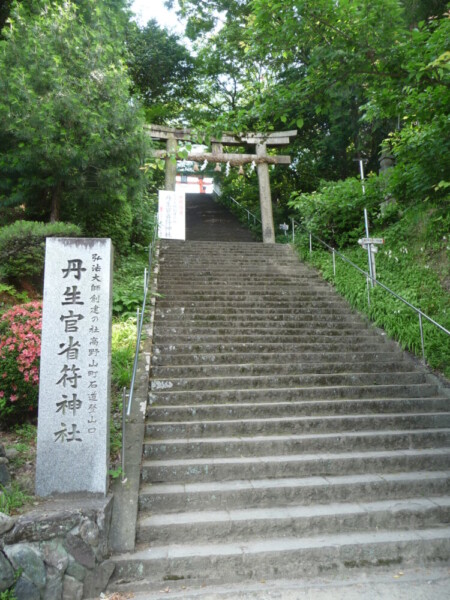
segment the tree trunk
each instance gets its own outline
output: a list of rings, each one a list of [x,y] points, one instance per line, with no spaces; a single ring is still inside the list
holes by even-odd
[[[62,184],[58,183],[52,192],[51,203],[50,223],[58,222],[60,219],[60,215],[61,193],[61,185]]]

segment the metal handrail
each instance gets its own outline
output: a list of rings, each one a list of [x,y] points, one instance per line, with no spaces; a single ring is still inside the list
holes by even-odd
[[[127,411],[127,416],[130,416],[134,392],[134,389],[137,371],[139,352],[141,340],[143,325],[145,310],[147,299],[149,285],[151,278],[153,260],[153,256],[156,239],[156,225],[153,232],[153,237],[149,247],[149,266],[144,271],[144,294],[142,306],[142,309],[137,308],[137,338],[133,368]]]
[[[340,258],[366,277],[367,282],[371,281],[373,285],[378,285],[410,308],[418,314],[421,339],[422,353],[423,359],[426,360],[425,355],[425,349],[423,327],[422,319],[424,318],[430,322],[440,330],[450,336],[450,331],[430,317],[425,313],[385,285],[353,262],[344,255],[314,234],[303,225],[291,218],[292,230],[292,241],[295,242],[295,227],[302,229],[309,234],[309,242],[310,254],[312,251],[312,239],[316,240],[333,253],[333,266],[334,276],[336,276],[336,269],[335,256],[341,257]],[[368,301],[370,307],[370,289],[368,285]]]
[[[250,217],[254,218],[253,219],[253,223],[256,224],[256,222],[262,224],[262,222],[254,213],[250,211],[238,201],[234,198],[232,196],[228,196],[229,199],[242,210],[246,211],[247,215],[247,221],[250,221]],[[219,197],[223,196],[222,195],[217,189],[214,189],[213,194],[214,194]]]
[[[122,483],[126,482],[125,473],[125,438],[126,418],[130,416],[134,394],[134,390],[137,372],[139,354],[144,320],[145,309],[147,301],[148,291],[151,279],[153,260],[157,234],[157,226],[155,226],[153,233],[152,240],[149,246],[149,261],[148,266],[144,270],[144,293],[142,305],[142,309],[137,308],[137,336],[132,375],[129,395],[125,386],[123,389],[122,396],[122,451],[121,455]],[[126,398],[128,394],[128,405],[126,405]]]
[[[230,200],[235,204],[242,210],[245,210],[247,214],[247,220],[248,222],[250,220],[250,216],[253,217],[253,221],[255,225],[257,221],[258,223],[262,224],[262,222],[255,214],[250,211],[239,202],[231,196],[229,196]]]

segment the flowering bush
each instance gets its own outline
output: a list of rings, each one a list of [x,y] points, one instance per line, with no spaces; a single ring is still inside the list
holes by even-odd
[[[10,421],[18,422],[24,420],[32,414],[36,414],[37,410],[41,340],[42,303],[37,301],[15,306],[3,314],[0,319],[0,419],[4,422]]]

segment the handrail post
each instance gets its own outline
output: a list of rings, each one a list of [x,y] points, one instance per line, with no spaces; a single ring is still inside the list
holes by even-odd
[[[334,277],[336,277],[336,264],[335,249],[333,248],[332,256],[333,260],[333,269]]]
[[[292,236],[292,243],[295,243],[295,223],[294,218],[291,217]]]
[[[370,277],[368,275],[366,278],[367,291],[368,299],[368,305],[369,309],[371,307],[370,292],[370,286],[369,281]]]
[[[426,361],[425,354],[424,336],[423,327],[422,316],[421,312],[418,313],[419,319],[419,323],[421,339],[422,352],[423,360]]]
[[[368,259],[369,267],[370,279],[371,287],[375,286],[374,285],[374,277],[372,261],[372,251],[371,244],[369,243],[367,244],[368,252]],[[367,210],[365,207],[364,209],[365,229],[367,238],[369,238],[369,234],[368,215]]]
[[[310,253],[312,253],[312,235],[310,231],[309,235],[309,239]]]
[[[137,358],[139,353],[140,341],[140,310],[141,309],[137,308],[137,324],[136,322],[137,337],[135,355],[135,367],[137,364]],[[130,387],[130,391],[127,412],[128,417],[131,413],[131,408],[134,392],[134,388],[136,373],[136,366],[133,370],[132,379]]]
[[[122,482],[124,482],[125,476],[125,445],[126,439],[125,435],[126,419],[127,412],[126,401],[126,387],[123,387],[122,396],[122,443],[121,462],[121,466],[122,472],[121,474]]]

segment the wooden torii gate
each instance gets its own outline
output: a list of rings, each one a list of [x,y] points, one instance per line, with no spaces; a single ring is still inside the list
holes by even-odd
[[[197,154],[190,153],[186,156],[178,156],[178,141],[193,141],[193,131],[188,129],[179,129],[158,125],[149,125],[148,130],[152,139],[166,142],[166,150],[155,151],[155,155],[161,158],[165,158],[165,190],[175,191],[176,179],[176,162],[173,158],[197,162],[228,163],[232,166],[238,166],[255,163],[257,168],[259,187],[263,240],[264,243],[274,243],[275,239],[269,171],[268,165],[290,165],[291,157],[287,155],[267,155],[267,148],[288,145],[297,134],[297,130],[282,132],[273,132],[269,134],[249,133],[240,137],[225,133],[220,139],[211,139],[212,152]],[[228,146],[255,146],[256,154],[244,154],[224,153],[223,145]]]

